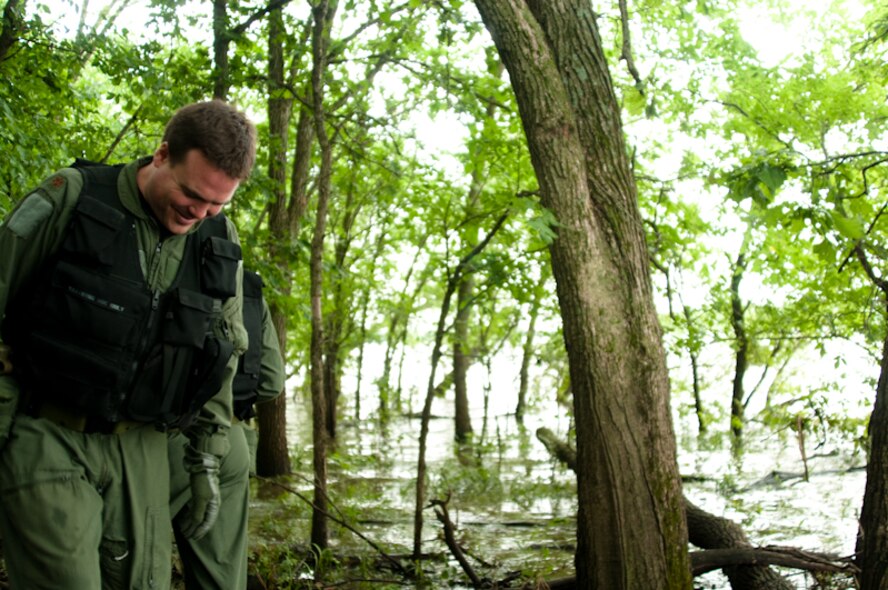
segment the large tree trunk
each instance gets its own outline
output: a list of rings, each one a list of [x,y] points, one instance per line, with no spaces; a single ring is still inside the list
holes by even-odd
[[[883,590],[888,588],[888,336],[883,345],[880,375],[877,387],[874,409],[870,419],[869,428],[871,446],[867,468],[867,476],[857,544],[858,564],[861,570],[859,581],[861,590]]]
[[[560,223],[559,235],[550,248],[560,306],[574,398],[578,452],[578,515],[577,576],[580,587],[592,589],[685,589],[691,586],[686,524],[669,407],[669,386],[660,328],[653,302],[647,254],[634,185],[625,150],[620,115],[592,9],[588,0],[475,0],[509,72],[539,184],[543,205],[552,210]]]
[[[512,80],[544,206],[553,211],[560,224],[559,235],[550,248],[564,330],[577,426],[577,577],[580,587],[606,590],[690,588],[691,576],[684,511],[669,404],[669,384],[659,325],[652,295],[647,254],[634,183],[626,155],[619,109],[589,0],[475,0]]]

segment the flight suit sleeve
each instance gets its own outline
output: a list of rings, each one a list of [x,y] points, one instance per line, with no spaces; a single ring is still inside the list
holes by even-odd
[[[38,187],[22,199],[0,226],[0,322],[4,319],[9,305],[18,292],[39,269],[47,258],[58,249],[82,187],[82,178],[79,172],[70,168],[61,170],[48,178]],[[7,434],[16,410],[19,396],[19,387],[14,377],[0,368],[0,431]],[[4,355],[8,367],[15,363],[15,351],[7,348]]]
[[[195,421],[185,432],[195,450],[221,457],[225,456],[229,449],[227,435],[233,414],[233,403],[232,384],[240,356],[245,352],[248,342],[247,332],[242,320],[243,292],[243,264],[239,263],[237,272],[236,295],[225,300],[219,321],[214,324],[213,331],[216,336],[232,342],[235,350],[227,364],[220,389],[201,409]],[[236,230],[230,220],[227,220],[229,239],[239,244],[239,240]]]
[[[257,393],[259,403],[271,400],[277,397],[283,390],[286,378],[284,362],[280,348],[278,336],[267,303],[263,297],[262,302],[262,348],[260,372]]]

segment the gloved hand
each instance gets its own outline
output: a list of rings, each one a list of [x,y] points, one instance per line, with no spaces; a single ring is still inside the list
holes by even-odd
[[[19,388],[17,382],[12,376],[4,375],[0,375],[0,451],[4,448],[8,439],[17,408],[19,396]]]
[[[186,448],[184,460],[185,469],[190,473],[190,486],[191,496],[180,526],[181,532],[188,538],[192,540],[198,540],[207,534],[216,520],[220,508],[221,498],[219,483],[219,458],[212,454],[197,451],[189,444]]]

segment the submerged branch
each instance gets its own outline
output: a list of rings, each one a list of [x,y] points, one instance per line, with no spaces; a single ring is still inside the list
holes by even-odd
[[[695,576],[727,567],[754,564],[762,566],[772,565],[817,572],[845,573],[854,576],[858,570],[851,557],[843,557],[827,554],[804,551],[796,548],[769,546],[759,548],[749,547],[737,547],[691,552],[692,571]]]
[[[386,552],[376,543],[343,519],[324,510],[322,515],[350,531],[369,545],[376,551],[401,574],[407,576],[408,572],[399,561],[391,556]],[[289,486],[270,478],[259,476],[254,476],[259,480],[291,493],[304,502],[311,506],[315,510],[319,509],[314,502],[303,494]],[[331,502],[328,496],[327,501]]]
[[[447,507],[450,498],[443,500],[434,499],[430,501],[430,505],[435,507],[435,515],[442,524],[444,528],[445,543],[459,563],[463,570],[470,579],[475,588],[482,588],[483,582],[466,559],[465,555],[455,537],[455,527],[449,517]]]

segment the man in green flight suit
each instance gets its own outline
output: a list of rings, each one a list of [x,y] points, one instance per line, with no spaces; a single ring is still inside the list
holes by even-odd
[[[255,272],[243,270],[243,318],[249,341],[248,350],[241,356],[233,383],[234,405],[234,420],[229,434],[230,450],[220,465],[221,506],[218,518],[208,534],[197,540],[184,535],[179,516],[191,495],[187,470],[182,469],[188,441],[181,435],[171,436],[169,447],[171,504],[176,542],[182,562],[186,589],[191,590],[244,590],[247,585],[249,473],[255,471],[256,433],[250,422],[254,414],[253,403],[272,400],[282,392],[285,380],[285,371],[277,334],[262,292],[262,278]]]
[[[94,166],[61,169],[26,196],[0,227],[0,309],[2,346],[0,388],[0,527],[11,588],[20,590],[163,589],[171,585],[171,554],[167,430],[181,430],[188,440],[185,459],[192,499],[181,524],[186,535],[198,539],[211,529],[219,508],[218,464],[228,454],[233,374],[248,341],[242,321],[242,270],[236,229],[220,212],[255,164],[256,129],[242,113],[220,100],[183,106],[170,120],[155,154],[120,167]]]

